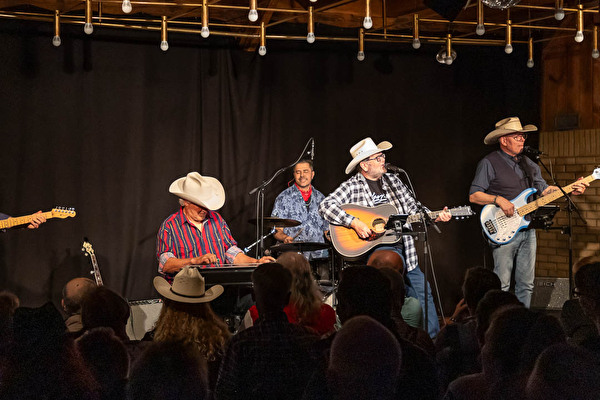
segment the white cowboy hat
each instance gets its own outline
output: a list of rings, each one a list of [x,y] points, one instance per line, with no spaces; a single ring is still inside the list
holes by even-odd
[[[515,133],[522,133],[534,131],[537,131],[537,127],[533,125],[527,125],[523,128],[518,117],[510,117],[502,120],[496,123],[495,126],[496,129],[491,132],[486,136],[484,140],[484,144],[488,145],[492,144],[497,143],[499,138],[505,135]]]
[[[215,299],[223,293],[224,289],[222,285],[216,285],[205,291],[205,281],[198,269],[194,267],[186,266],[175,275],[172,287],[163,277],[155,277],[153,281],[154,286],[160,295],[167,299],[183,303],[200,303],[209,302]]]
[[[206,208],[210,210],[217,210],[221,208],[225,201],[225,192],[221,183],[215,178],[200,175],[198,172],[189,172],[186,177],[179,178],[172,183],[169,188],[169,192],[185,200],[187,200],[195,204]]]
[[[384,141],[376,145],[373,140],[369,136],[356,144],[350,149],[350,153],[353,158],[346,168],[345,173],[348,174],[352,172],[352,171],[360,162],[374,154],[384,151],[388,150],[392,148],[392,144],[388,141]]]

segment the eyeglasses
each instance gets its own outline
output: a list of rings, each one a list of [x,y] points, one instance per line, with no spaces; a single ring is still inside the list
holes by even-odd
[[[381,154],[372,158],[369,158],[364,161],[367,162],[372,161],[374,160],[378,162],[380,162],[385,161],[386,157],[384,153]]]
[[[521,142],[525,141],[526,140],[528,135],[525,133],[518,133],[520,134],[516,134],[508,135],[508,137],[509,137],[516,141]]]

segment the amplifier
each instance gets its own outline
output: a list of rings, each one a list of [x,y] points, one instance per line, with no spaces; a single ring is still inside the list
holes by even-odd
[[[232,266],[213,268],[208,268],[204,266],[196,266],[205,280],[205,285],[208,287],[218,284],[226,286],[227,285],[234,285],[249,286],[252,284],[251,277],[252,272],[256,269],[257,263],[256,265],[244,266]]]
[[[161,299],[150,299],[148,300],[130,301],[129,303],[131,310],[130,316],[126,328],[126,333],[131,340],[141,340],[147,332],[153,328],[160,314],[163,304]]]
[[[569,299],[569,282],[568,278],[560,278],[536,277],[534,281],[534,286],[531,304],[531,308],[545,309],[550,310],[561,310],[565,301]]]

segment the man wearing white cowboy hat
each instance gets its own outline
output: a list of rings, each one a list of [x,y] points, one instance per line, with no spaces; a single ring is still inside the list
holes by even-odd
[[[392,148],[391,142],[384,141],[376,145],[371,138],[365,138],[349,149],[352,159],[346,168],[346,174],[356,172],[351,178],[344,182],[321,203],[319,211],[324,218],[332,224],[339,225],[354,229],[359,237],[365,239],[372,233],[366,223],[345,212],[340,206],[346,204],[354,204],[372,207],[380,204],[389,203],[395,206],[400,213],[414,214],[419,212],[416,201],[397,175],[388,173],[385,164],[386,158],[384,152]],[[396,245],[376,248],[376,251],[385,249],[395,251],[402,256],[406,270],[406,277],[410,281],[409,294],[419,299],[424,310],[425,307],[425,278],[418,265],[417,253],[412,235],[405,235]],[[433,338],[439,330],[439,324],[432,296],[428,293],[428,313],[426,317],[428,322],[428,332]],[[448,221],[451,217],[450,212],[443,210],[435,221]],[[427,283],[428,292],[430,292],[429,284]]]
[[[157,236],[157,256],[159,263],[158,271],[170,283],[178,271],[187,265],[210,264],[216,266],[226,264],[242,264],[274,261],[273,257],[263,257],[259,260],[245,255],[235,241],[226,222],[216,210],[220,209],[225,201],[225,194],[223,186],[216,178],[203,176],[196,172],[190,172],[186,176],[176,180],[169,186],[169,192],[179,197],[181,206],[179,210],[170,216],[162,223]]]
[[[515,210],[514,205],[510,200],[514,199],[524,190],[530,187],[537,189],[542,196],[559,189],[555,186],[549,186],[542,177],[539,166],[527,157],[521,155],[528,132],[538,131],[535,125],[522,126],[518,117],[510,117],[497,122],[494,129],[484,139],[484,144],[488,145],[499,144],[499,148],[486,156],[479,163],[469,191],[469,198],[472,203],[480,205],[493,204],[502,209],[505,215],[509,217],[513,215]],[[535,274],[536,238],[535,229],[525,229],[518,232],[510,242],[501,245],[490,242],[494,260],[494,271],[500,278],[503,290],[509,291],[512,271],[515,270],[515,295],[526,307],[530,306]],[[588,183],[583,182],[577,185],[573,194],[583,194]]]

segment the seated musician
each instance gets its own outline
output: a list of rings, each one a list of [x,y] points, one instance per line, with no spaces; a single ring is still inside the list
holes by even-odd
[[[385,141],[376,145],[370,137],[362,140],[350,149],[350,153],[353,158],[345,170],[346,174],[355,173],[352,177],[343,183],[322,202],[319,208],[320,214],[331,224],[339,225],[353,229],[360,239],[368,239],[373,232],[366,222],[349,214],[340,207],[346,204],[353,204],[370,207],[390,203],[395,206],[399,213],[414,214],[419,212],[418,205],[408,189],[395,174],[387,173],[385,151],[392,148],[392,143]],[[407,234],[397,243],[391,246],[375,248],[395,251],[403,258],[406,271],[406,278],[410,283],[411,287],[408,293],[418,298],[424,310],[425,308],[425,278],[418,265],[418,259],[413,237]],[[435,336],[439,330],[439,324],[429,286],[427,282],[428,296],[428,329],[430,336]],[[445,208],[437,217],[436,221],[449,221],[452,215]]]
[[[299,226],[287,228],[278,228],[274,236],[279,241],[284,243],[301,242],[316,242],[323,243],[328,230],[328,223],[319,215],[318,210],[319,205],[325,196],[311,184],[315,174],[312,160],[301,160],[294,167],[294,184],[283,191],[276,198],[271,216],[288,219],[292,219],[302,222]],[[312,252],[304,252],[308,260],[328,257],[326,249]]]
[[[221,183],[215,178],[200,175],[198,172],[192,172],[176,180],[169,186],[169,192],[179,197],[181,206],[179,210],[170,216],[162,223],[157,236],[157,256],[159,264],[158,271],[168,282],[172,283],[173,278],[184,266],[202,264],[213,264],[217,266],[225,264],[240,264],[274,262],[274,258],[266,256],[258,259],[247,256],[237,245],[226,222],[216,210],[220,209],[225,201],[225,192]]]

